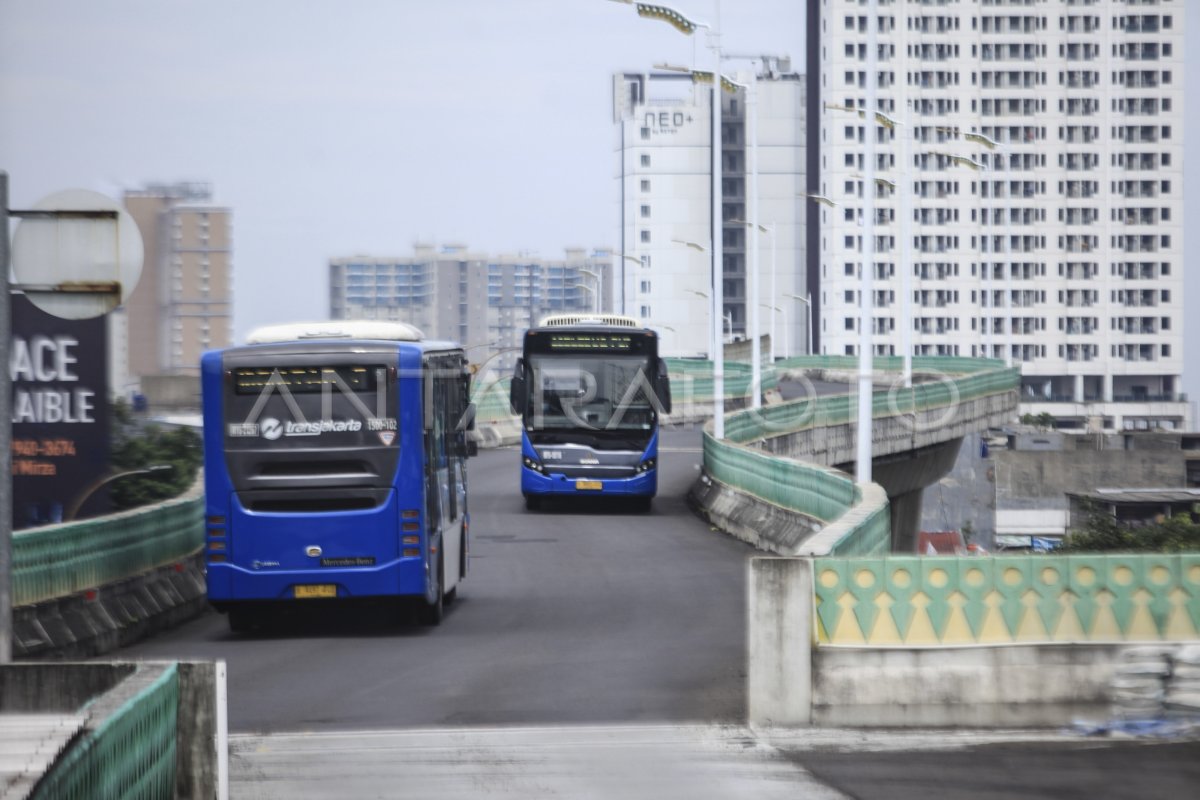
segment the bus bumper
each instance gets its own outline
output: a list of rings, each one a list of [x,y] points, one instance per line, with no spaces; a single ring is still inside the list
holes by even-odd
[[[351,569],[293,570],[274,569],[268,564],[248,567],[228,562],[207,564],[207,589],[209,601],[220,609],[224,604],[245,601],[293,600],[297,597],[296,587],[333,586],[336,598],[358,598],[388,596],[424,596],[426,583],[424,560],[419,557],[410,557],[373,567],[356,567]]]
[[[522,465],[521,489],[524,495],[541,497],[552,496],[625,496],[654,497],[657,490],[657,470],[651,470],[630,478],[607,479],[567,477],[561,474],[552,473],[545,475]]]

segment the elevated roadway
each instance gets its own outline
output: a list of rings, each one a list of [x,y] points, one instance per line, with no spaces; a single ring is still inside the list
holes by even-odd
[[[332,612],[257,635],[230,635],[224,618],[213,613],[113,654],[120,659],[225,659],[228,665],[230,730],[235,732],[603,722],[742,722],[745,718],[745,564],[756,550],[714,530],[687,509],[684,495],[700,469],[700,431],[665,431],[659,496],[649,515],[609,504],[525,512],[519,490],[516,450],[486,450],[468,463],[472,522],[470,575],[440,629],[392,623],[377,615]]]

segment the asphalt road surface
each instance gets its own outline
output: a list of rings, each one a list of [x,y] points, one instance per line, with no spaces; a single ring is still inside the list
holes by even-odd
[[[745,563],[755,550],[711,529],[686,508],[684,498],[701,461],[699,431],[667,431],[663,435],[659,495],[649,515],[609,502],[579,507],[561,503],[538,513],[524,510],[518,482],[518,453],[513,450],[484,451],[468,463],[472,534],[470,572],[440,628],[426,629],[347,609],[253,635],[231,635],[224,616],[214,613],[108,656],[114,659],[223,659],[228,663],[230,731],[255,732],[406,728],[415,726],[662,722],[740,722],[744,720]]]
[[[798,731],[773,734],[746,729],[744,665],[745,561],[756,552],[703,524],[683,501],[700,463],[698,431],[664,433],[660,494],[650,515],[609,503],[526,512],[518,489],[516,451],[486,451],[469,463],[473,539],[471,572],[439,629],[390,622],[352,610],[315,616],[264,634],[234,635],[214,612],[105,659],[223,659],[228,663],[231,790],[232,797],[655,798],[799,797],[895,800],[953,798],[1179,798],[1192,796],[1200,782],[1200,742],[1111,742],[1045,732]]]

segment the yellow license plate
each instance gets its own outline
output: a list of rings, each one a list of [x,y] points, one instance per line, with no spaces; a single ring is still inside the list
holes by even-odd
[[[602,481],[582,480],[577,480],[574,487],[578,490],[589,490],[598,491],[602,490],[603,486]]]
[[[336,585],[330,584],[322,584],[318,585],[298,585],[294,586],[294,597],[298,599],[317,598],[334,598],[337,596]]]

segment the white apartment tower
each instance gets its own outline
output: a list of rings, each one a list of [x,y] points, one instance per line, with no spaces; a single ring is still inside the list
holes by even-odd
[[[638,318],[660,332],[664,356],[706,356],[710,348],[711,246],[711,84],[693,82],[689,75],[673,72],[615,73],[613,91],[620,221],[614,258],[614,309]],[[747,227],[750,156],[748,91],[722,92],[723,327],[726,341],[748,337],[747,274],[753,235],[759,239],[760,334],[774,333],[777,355],[803,353],[808,318],[804,295],[804,83],[785,57],[752,58],[754,70],[724,72],[747,86],[754,80],[759,214],[757,233]]]
[[[808,0],[808,64],[810,131],[810,192],[828,199],[810,206],[810,289],[819,299],[819,350],[825,354],[857,354],[866,136],[877,135],[872,340],[876,354],[901,354],[907,324],[916,354],[997,357],[1022,370],[1022,413],[1051,413],[1061,428],[1085,430],[1176,428],[1190,423],[1180,394],[1183,363],[1183,0],[878,0],[877,110],[887,117],[879,125],[854,111],[865,108],[870,12],[867,0]]]

